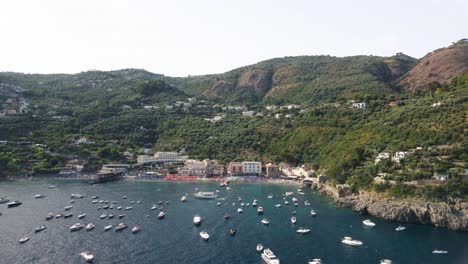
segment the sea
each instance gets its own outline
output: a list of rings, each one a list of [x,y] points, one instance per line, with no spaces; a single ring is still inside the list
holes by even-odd
[[[81,180],[40,180],[0,181],[0,197],[21,201],[23,205],[8,209],[6,204],[0,204],[0,263],[10,264],[19,263],[85,263],[79,253],[89,250],[94,256],[94,263],[180,264],[217,263],[262,263],[261,256],[255,249],[260,242],[265,248],[270,248],[282,263],[301,264],[318,257],[325,263],[379,263],[383,259],[390,259],[394,263],[468,263],[468,234],[426,225],[405,224],[407,230],[396,232],[397,223],[355,213],[349,209],[336,207],[329,198],[321,196],[311,189],[304,189],[303,194],[299,194],[296,186],[265,184],[231,184],[229,190],[214,183],[189,182],[191,183],[121,181],[95,185],[91,185]],[[91,231],[70,232],[69,227],[76,223],[94,223],[97,227]],[[72,204],[73,217],[45,220],[47,213],[65,214],[64,207]],[[194,199],[193,194],[199,191],[217,191],[218,198],[211,200]],[[364,242],[363,246],[353,247],[340,243],[345,235]],[[104,226],[111,224],[115,227],[121,221],[130,227],[122,232],[104,231]],[[92,203],[92,196],[99,196],[98,200],[117,202],[112,209],[99,209],[105,203]],[[125,214],[123,219],[99,219],[102,213]],[[167,216],[159,221],[157,215],[160,210],[149,210],[154,205],[161,206]],[[264,215],[257,215],[257,209],[251,205],[255,198],[264,209]],[[299,203],[296,208],[290,198],[285,198],[285,192],[293,192]],[[361,222],[368,218],[377,224],[374,228],[366,227]],[[201,226],[195,226],[192,221],[195,214],[202,216]],[[297,234],[296,230],[302,227],[312,229],[309,234]],[[210,236],[208,241],[202,240],[198,234],[205,230]],[[431,254],[434,249],[448,250],[448,255]],[[47,228],[41,232],[34,234],[34,228],[44,224]],[[142,230],[134,235],[130,229],[137,224]],[[22,245],[17,241],[25,235],[31,239]],[[132,210],[116,210],[117,206],[133,206]],[[81,194],[86,196],[80,199],[71,199],[71,194]],[[46,198],[35,199],[34,194],[46,193]],[[263,216],[271,222],[268,226],[261,223]],[[236,236],[229,236],[229,229],[236,229]],[[292,224],[290,220],[294,213],[298,223]],[[179,200],[186,194],[189,201],[183,203]],[[78,219],[78,214],[86,213],[85,219]],[[226,212],[232,217],[228,220],[223,219]],[[304,206],[305,199],[311,202],[310,206]],[[236,211],[240,206],[244,210],[242,214]],[[314,218],[310,210],[315,210],[317,214]],[[240,205],[239,196],[245,205]],[[279,209],[274,204],[283,204]],[[269,194],[273,195],[272,199],[267,198]],[[49,189],[50,184],[57,187]]]

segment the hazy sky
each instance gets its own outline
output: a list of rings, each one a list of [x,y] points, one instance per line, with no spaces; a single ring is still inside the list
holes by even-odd
[[[390,55],[401,52],[418,58],[437,48],[449,45],[453,41],[468,37],[468,0],[316,0],[185,0],[169,0],[165,1],[141,0],[0,0],[0,71],[14,71],[34,73],[74,73],[92,69],[107,70],[126,68],[143,68],[153,72],[174,76],[181,76],[223,72],[238,67],[275,57],[328,54],[338,56],[365,54]]]

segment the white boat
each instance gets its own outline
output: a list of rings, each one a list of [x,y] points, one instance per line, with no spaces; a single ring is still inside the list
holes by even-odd
[[[108,219],[112,219],[116,216],[113,214],[109,214],[108,217]]]
[[[308,229],[301,227],[296,231],[296,233],[301,234],[306,234],[312,231],[310,230],[312,229]]]
[[[307,200],[305,201],[304,202],[305,207],[306,206],[310,206],[312,204]]]
[[[272,193],[271,195],[270,193],[268,196],[268,199],[272,199],[273,197]]]
[[[243,212],[242,208],[238,208],[237,211],[239,213],[243,213]]]
[[[380,259],[380,264],[392,264],[392,261],[388,259],[382,259],[381,261]]]
[[[199,225],[201,223],[202,219],[199,215],[195,215],[193,218],[193,222],[195,225]]]
[[[122,210],[122,208],[123,207],[119,206],[118,205],[117,210]]]
[[[154,210],[158,209],[157,208],[157,207],[158,206],[154,205],[149,209]]]
[[[119,217],[117,218],[121,219],[126,216],[124,215],[126,214],[121,214],[117,216]]]
[[[256,249],[259,253],[260,252],[263,250],[263,245],[259,243],[256,247]]]
[[[221,203],[219,202],[218,201],[217,206],[221,206]]]
[[[201,233],[200,231],[200,237],[205,240],[205,241],[209,239],[209,235],[206,231],[202,231]]]
[[[35,234],[36,233],[42,231],[47,228],[46,227],[45,225],[42,225],[37,227],[34,229]]]
[[[59,214],[55,215],[55,218],[57,219],[63,217],[63,214]]]
[[[280,264],[280,260],[274,254],[270,249],[265,249],[261,255],[261,256],[263,260],[266,264]]]
[[[217,198],[217,196],[215,192],[199,192],[194,194],[194,197],[200,199],[213,199]]]
[[[292,192],[287,192],[286,191],[285,196],[292,196],[295,194]]]
[[[111,229],[112,229],[112,225],[108,225],[104,227],[104,230],[107,231]]]
[[[85,215],[87,214],[81,214],[77,216],[79,217],[77,218],[81,219],[87,216]]]
[[[243,203],[239,204],[243,207],[246,205]]]
[[[24,237],[20,239],[19,242],[21,244],[22,244],[26,242],[31,238],[28,237]]]
[[[298,192],[298,194],[305,195],[305,193],[303,192]]]
[[[221,187],[226,187],[227,185],[227,183],[226,182],[222,182],[218,185]]]
[[[83,258],[85,262],[89,262],[87,263],[93,262],[94,258],[94,255],[89,252],[90,251],[86,251],[79,254],[82,258]]]
[[[69,214],[66,214],[62,217],[66,218],[69,218],[73,216],[73,214],[71,213],[67,213]]]
[[[294,202],[298,202],[298,199],[294,197],[292,197],[292,201]]]
[[[106,214],[102,214],[100,217],[100,219],[104,219],[107,218],[108,215]]]
[[[285,199],[284,204],[288,205],[286,204],[288,204],[290,203],[286,200]]]
[[[361,222],[363,223],[363,224],[370,227],[375,227],[376,225],[375,223],[368,219],[365,220]]]
[[[4,197],[0,197],[0,204],[6,203],[10,201],[8,198]]]
[[[56,185],[48,185],[47,188],[50,189],[56,188]]]
[[[280,208],[281,206],[281,204],[276,204],[275,207]]]
[[[231,190],[231,188],[230,187],[226,187],[226,190]]]
[[[445,255],[448,254],[448,251],[444,250],[435,249],[431,252],[434,254],[441,254]]]
[[[137,204],[141,204],[141,201],[139,200],[138,199]]]
[[[350,245],[353,246],[361,246],[364,244],[361,241],[357,240],[353,240],[352,237],[344,237],[342,241],[340,241],[344,244]]]
[[[74,199],[80,199],[85,197],[85,195],[77,194],[71,194],[71,198]]]
[[[92,204],[94,204],[98,203],[98,200],[94,200],[93,199]]]
[[[45,220],[48,220],[46,221],[53,219],[54,217],[53,213],[49,213],[45,218]]]
[[[265,225],[269,225],[270,223],[268,219],[266,218],[264,218],[260,221]]]
[[[263,214],[264,210],[263,207],[258,207],[257,210],[258,215],[259,214]]]
[[[130,206],[129,206],[124,208],[126,209],[124,210],[130,210],[134,208]]]
[[[77,231],[81,230],[84,226],[83,224],[79,223],[75,223],[74,225],[69,228],[71,232],[76,231]]]
[[[43,194],[38,194],[33,197],[36,199],[45,198],[47,195],[42,193]]]
[[[311,212],[310,212],[312,216],[316,216],[316,214],[315,210],[311,210]]]
[[[64,207],[64,210],[67,211],[72,209],[74,207],[72,205]]]
[[[116,232],[121,231],[127,228],[128,226],[124,223],[119,223],[115,229]]]
[[[406,229],[406,227],[399,225],[401,226],[399,226],[394,230],[397,231],[399,231],[397,232],[402,231]]]
[[[257,205],[257,200],[253,200],[252,205],[254,207],[258,206]]]
[[[158,219],[163,219],[165,217],[165,213],[161,211],[158,215]]]
[[[294,217],[290,217],[292,218],[290,219],[292,224],[295,224],[297,221],[296,217],[292,216]]]
[[[88,223],[90,224],[86,225],[85,230],[88,231],[93,230],[95,227],[96,226],[92,223]]]
[[[321,259],[311,259],[313,260],[309,260],[308,263],[309,264],[322,264],[323,263]]]
[[[138,233],[140,231],[140,227],[138,226],[134,226],[131,231],[133,233]]]
[[[14,202],[9,202],[7,205],[8,208],[11,208],[19,206],[23,203],[19,201],[12,201]]]

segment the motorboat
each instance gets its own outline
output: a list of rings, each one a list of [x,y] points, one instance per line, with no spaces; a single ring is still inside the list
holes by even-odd
[[[382,259],[381,261],[380,259],[380,264],[392,264],[393,262],[391,260],[387,259]]]
[[[106,205],[101,208],[103,209],[109,209],[111,207],[108,205]]]
[[[213,199],[217,198],[217,194],[214,192],[199,192],[194,194],[194,197],[200,199]]]
[[[158,201],[158,205],[162,205],[163,203],[163,201]]]
[[[56,185],[48,185],[47,188],[50,189],[56,188]]]
[[[312,216],[316,216],[317,215],[315,211],[316,210],[311,210],[311,212],[310,212]]]
[[[158,219],[163,219],[165,217],[165,213],[161,211],[158,215],[158,217],[157,215]]]
[[[350,245],[353,246],[361,246],[364,244],[361,241],[357,240],[353,240],[352,237],[344,237],[341,242],[344,244]]]
[[[119,206],[118,205],[117,210],[122,210],[122,208],[123,207]]]
[[[268,219],[266,218],[264,218],[260,221],[265,225],[269,225],[270,223]]]
[[[45,198],[47,195],[42,193],[43,194],[38,194],[33,197],[36,199]]]
[[[95,227],[96,226],[92,223],[88,223],[90,224],[86,225],[85,230],[88,231],[93,230]]]
[[[199,233],[200,237],[206,241],[209,239],[209,234],[205,231],[203,231]]]
[[[365,220],[361,222],[363,223],[363,224],[370,227],[375,227],[376,225],[375,223],[368,219]]]
[[[253,200],[252,205],[254,207],[258,206],[257,205],[257,200]]]
[[[108,217],[108,215],[106,214],[102,214],[100,217],[100,219],[104,219]]]
[[[109,214],[108,217],[108,219],[114,219],[115,215],[113,214]]]
[[[131,230],[132,233],[138,233],[140,231],[140,227],[138,226],[134,226]]]
[[[441,254],[445,255],[448,254],[448,251],[444,250],[435,249],[431,252],[434,254]]]
[[[89,252],[90,251],[86,251],[84,252],[83,252],[79,254],[83,259],[84,261],[89,263],[93,262],[94,258],[94,255]]]
[[[193,218],[193,222],[196,226],[197,225],[201,224],[202,219],[199,215],[195,215]]]
[[[124,215],[126,214],[121,214],[117,216],[119,217],[117,218],[121,219],[126,216]]]
[[[149,209],[154,210],[158,209],[157,208],[157,207],[158,206],[154,205]]]
[[[238,197],[238,202],[242,202],[242,197]]]
[[[244,207],[245,205],[245,203],[241,203],[240,206]]]
[[[258,207],[257,210],[258,215],[259,214],[263,214],[264,210],[263,207]]]
[[[17,207],[21,205],[23,203],[19,201],[14,201],[9,203],[8,202],[7,207],[10,208]]]
[[[294,217],[290,217],[292,218],[290,219],[292,224],[295,224],[297,221],[296,217],[292,216]]]
[[[230,215],[226,213],[224,215],[224,219],[226,220],[230,219]]]
[[[406,229],[407,228],[401,225],[400,225],[394,230],[398,232],[401,231],[402,231]]]
[[[100,197],[98,196],[92,196],[92,199],[98,199]]]
[[[273,197],[272,193],[271,195],[270,193],[268,196],[268,199],[272,199]]]
[[[82,214],[78,215],[79,220],[80,219],[84,219],[82,218],[86,217],[86,214]]]
[[[45,220],[49,221],[50,220],[54,218],[54,215],[51,213],[49,213],[45,218]]]
[[[280,208],[281,206],[281,204],[275,204],[275,207]]]
[[[104,227],[104,230],[107,231],[111,229],[112,229],[112,225],[108,225]]]
[[[93,200],[92,203],[93,204],[95,204],[99,202],[97,200]]]
[[[127,207],[125,207],[125,210],[132,210],[134,208],[130,206]]]
[[[309,260],[308,263],[309,264],[322,264],[323,263],[321,259],[311,259],[313,260]]]
[[[127,196],[123,196],[122,199],[127,199]]]
[[[312,204],[307,200],[305,201],[304,202],[305,207],[306,206],[310,206]]]
[[[263,246],[260,242],[256,247],[257,252],[261,252],[263,250]]]
[[[262,258],[266,264],[280,264],[280,261],[274,254],[270,249],[265,249],[261,255]]]
[[[37,233],[42,231],[47,228],[46,227],[45,225],[42,225],[37,227],[34,229],[35,234],[36,233]]]
[[[228,186],[227,185],[226,190],[230,190],[232,189]]]
[[[296,207],[299,205],[296,201],[294,204],[295,208]]]
[[[236,229],[231,228],[229,231],[229,235],[231,236],[235,236],[236,232],[237,232]]]
[[[287,192],[286,191],[285,196],[293,196],[294,194],[294,192]]]
[[[119,223],[115,229],[116,232],[121,231],[127,228],[128,227],[127,225],[123,223]]]
[[[66,218],[69,218],[73,216],[73,214],[71,213],[67,213],[69,214],[66,214],[62,217]]]
[[[81,230],[84,226],[83,224],[79,223],[75,223],[74,225],[69,228],[71,232],[76,231],[77,231]]]
[[[10,201],[8,198],[4,197],[0,197],[0,204],[6,203]]]
[[[243,212],[242,208],[238,208],[237,211],[239,213],[243,213]]]
[[[71,194],[71,198],[74,199],[80,199],[85,197],[85,195],[77,194]]]
[[[306,234],[311,232],[311,229],[307,229],[307,228],[300,227],[296,232],[296,233],[301,234]]]
[[[71,205],[64,207],[64,210],[67,211],[72,209],[74,207]]]
[[[286,200],[285,199],[284,204],[288,205],[290,203]]]
[[[139,200],[138,199],[137,204],[141,204],[141,201]]]
[[[298,199],[294,197],[292,197],[292,201],[294,202],[298,202]]]
[[[304,192],[300,192],[299,190],[298,194],[305,195],[305,193]]]
[[[135,204],[135,201],[132,201],[129,203],[134,204]]]
[[[63,214],[59,214],[55,215],[55,218],[57,219],[63,217]]]
[[[28,237],[22,237],[19,241],[20,244],[22,244],[26,242],[31,238]]]
[[[217,206],[221,206],[221,203],[219,202],[218,201]]]

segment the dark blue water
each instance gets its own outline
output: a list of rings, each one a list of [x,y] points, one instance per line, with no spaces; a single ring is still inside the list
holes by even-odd
[[[0,195],[24,202],[19,208],[7,209],[5,204],[0,205],[0,257],[0,263],[85,263],[78,254],[89,249],[95,256],[94,263],[262,263],[255,249],[258,243],[271,248],[283,263],[304,263],[313,258],[320,258],[326,263],[379,263],[379,259],[388,258],[395,263],[468,263],[468,234],[429,226],[409,225],[403,233],[393,231],[398,224],[356,214],[350,210],[335,207],[327,198],[316,195],[312,190],[305,190],[305,195],[295,195],[300,201],[300,207],[290,205],[275,209],[274,204],[283,202],[281,195],[288,191],[298,191],[292,186],[264,185],[234,185],[229,192],[215,184],[192,183],[138,182],[118,182],[92,186],[82,182],[49,180],[0,182]],[[121,207],[129,206],[131,201],[141,200],[141,204],[134,204],[131,211],[106,210],[115,214],[125,213],[127,217],[123,219],[105,220],[98,219],[103,211],[96,209],[102,204],[92,204],[92,195],[99,195],[102,200],[116,200]],[[76,200],[71,211],[75,216],[67,219],[43,220],[48,212],[63,213],[63,208],[69,204],[71,193],[87,194],[85,198]],[[244,214],[237,214],[237,196],[243,197],[245,204],[257,198],[265,210],[264,216],[257,215],[255,207],[244,207]],[[113,231],[104,232],[103,227],[111,223],[115,225],[123,221],[131,227],[140,224],[141,232],[133,235],[128,229],[118,233]],[[200,191],[220,190],[219,200],[197,200],[192,197],[196,187]],[[92,222],[97,226],[93,231],[69,232],[69,227],[78,221],[84,224]],[[363,247],[344,246],[339,240],[346,235],[365,242]],[[158,210],[149,209],[160,200],[171,202],[164,206],[165,220],[157,220]],[[368,217],[378,225],[373,229],[363,227],[361,221]],[[200,227],[193,226],[192,217],[198,213],[204,218]],[[312,232],[306,235],[300,235],[295,232],[300,226],[311,228]],[[449,250],[449,255],[434,255],[430,252],[435,248]],[[202,241],[198,233],[204,229],[211,235],[208,242]],[[33,229],[40,224],[47,224],[47,229],[34,235]],[[297,211],[297,225],[291,225],[290,219],[293,211]],[[26,234],[31,240],[21,245],[17,241]],[[189,193],[189,201],[181,204],[180,199],[185,193]],[[43,199],[33,199],[34,194],[46,193],[47,197]],[[263,216],[270,220],[270,226],[264,226],[260,221]],[[236,237],[228,236],[229,228],[237,228]],[[231,215],[231,220],[225,221],[222,216],[227,212]],[[81,213],[87,213],[87,218],[80,220],[76,217]],[[307,199],[313,204],[307,208],[302,202]],[[315,209],[318,215],[314,218],[310,214],[310,209]],[[49,184],[57,185],[56,189],[46,189]],[[276,196],[272,199],[266,199],[269,193]],[[216,206],[216,202],[223,202],[221,207]],[[123,195],[129,196],[125,201]]]

